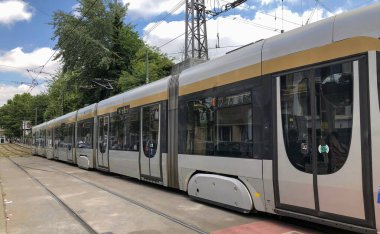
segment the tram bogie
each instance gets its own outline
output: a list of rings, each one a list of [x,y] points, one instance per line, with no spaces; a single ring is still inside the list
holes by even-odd
[[[37,126],[33,128],[33,153],[43,156],[73,163],[84,169],[95,169],[119,174],[186,191],[191,197],[243,212],[259,211],[295,217],[360,232],[375,233],[380,229],[380,158],[376,154],[380,149],[380,91],[380,3],[369,7],[329,18],[247,46],[231,52],[224,56],[188,69],[180,73],[126,92]]]

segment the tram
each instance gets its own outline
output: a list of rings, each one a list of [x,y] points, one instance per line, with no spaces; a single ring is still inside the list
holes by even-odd
[[[364,233],[380,233],[380,91],[380,3],[354,11],[342,14],[257,42],[231,52],[221,57],[182,71],[179,75],[173,75],[115,96],[44,123],[33,128],[33,153],[49,158],[72,163],[82,168],[112,172],[157,184],[186,191],[190,197],[243,212],[258,211],[293,217]]]

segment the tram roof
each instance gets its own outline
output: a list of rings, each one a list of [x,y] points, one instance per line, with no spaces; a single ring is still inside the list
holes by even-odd
[[[117,95],[104,100],[98,103],[97,110],[98,115],[103,115],[103,114],[115,112],[119,107],[125,106],[129,106],[132,108],[138,106],[144,105],[150,103],[167,99],[167,88],[170,77],[166,77],[164,78],[145,85],[133,89]]]

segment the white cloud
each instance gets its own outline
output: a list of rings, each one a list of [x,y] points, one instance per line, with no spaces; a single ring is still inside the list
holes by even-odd
[[[165,13],[169,12],[177,7],[180,7],[176,11],[171,14],[173,15],[177,15],[184,12],[185,8],[185,4],[182,3],[182,1],[174,0],[158,0],[160,1],[154,0],[123,0],[123,4],[129,4],[128,10],[128,14],[135,18],[148,18],[156,16]],[[212,9],[215,7],[221,7],[228,3],[233,2],[233,0],[222,0],[219,5],[214,6],[214,1],[205,1],[206,9]],[[241,10],[254,9],[254,6],[250,6],[245,3],[235,9]],[[274,0],[269,0],[269,1],[273,1]],[[268,0],[264,0],[264,1],[268,1]]]
[[[232,15],[225,17],[220,17],[216,19],[212,19],[207,22],[208,43],[210,59],[224,54],[228,51],[235,49],[228,46],[240,46],[279,34],[282,28],[286,31],[293,29],[300,26],[306,22],[307,18],[311,15],[311,11],[306,11],[301,15],[292,11],[285,7],[283,13],[285,21],[281,20],[282,15],[280,7],[264,13],[257,13],[253,19],[249,19],[239,15]],[[184,21],[174,21],[170,22],[164,22],[147,36],[143,38],[151,45],[159,47],[184,32]],[[184,46],[184,35],[173,42],[161,48],[163,52],[175,57],[177,61],[181,60],[183,56]],[[316,9],[310,22],[314,22],[328,16],[323,9]],[[218,31],[220,40],[220,47],[228,47],[215,49]],[[145,27],[144,32],[155,23],[153,22]]]
[[[153,0],[123,0],[124,3],[129,3],[128,12],[131,16],[139,18],[147,18],[158,15],[163,13],[168,12],[174,8],[178,3],[178,0],[159,0],[161,1]],[[177,11],[173,14],[178,14],[185,10],[183,5],[180,10]]]
[[[36,49],[30,53],[24,52],[22,47],[17,47],[9,51],[2,53],[0,51],[0,72],[2,71],[13,72],[21,74],[27,77],[31,77],[26,70],[27,69],[35,71],[32,75],[36,75],[35,72],[40,72],[41,66],[45,64],[54,52],[52,49],[45,47]],[[44,73],[55,74],[60,68],[60,64],[58,61],[50,60],[44,68],[42,73],[37,78],[42,79],[50,78],[50,76]],[[17,69],[11,67],[21,68]]]
[[[18,85],[20,86],[15,86],[3,84],[0,84],[0,106],[2,106],[7,103],[7,100],[12,99],[16,94],[20,94],[24,93],[29,92],[30,89],[30,86],[24,84]],[[47,90],[46,82],[33,88],[31,92],[30,92],[32,95],[36,95],[41,93]]]
[[[276,1],[274,0],[260,0],[261,5],[268,5]]]
[[[80,18],[81,17],[81,13],[79,11],[81,5],[79,4],[81,3],[77,3],[73,6],[72,7],[72,15],[77,18]]]
[[[8,25],[13,23],[17,21],[29,21],[31,18],[33,14],[32,14],[31,10],[25,2],[21,1],[10,0],[0,1],[0,24]]]

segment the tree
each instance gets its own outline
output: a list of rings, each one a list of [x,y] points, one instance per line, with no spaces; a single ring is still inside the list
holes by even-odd
[[[22,133],[21,129],[22,121],[31,121],[35,126],[35,116],[37,112],[37,118],[38,124],[44,122],[44,118],[43,114],[47,106],[48,101],[48,97],[46,94],[42,94],[35,96],[33,96],[28,93],[18,94],[13,97],[13,99],[8,100],[7,104],[3,105],[0,109],[0,126],[5,129],[5,134],[9,137],[21,137]]]
[[[44,113],[44,118],[49,120],[75,110],[81,108],[80,100],[83,94],[76,84],[75,80],[78,75],[74,72],[66,72],[65,74],[61,73],[58,76],[58,77],[49,84],[48,92],[47,96],[49,101]]]
[[[170,73],[171,61],[156,50],[145,45],[132,25],[124,22],[128,6],[116,1],[104,0],[79,0],[79,6],[77,10],[77,16],[60,11],[55,12],[52,23],[55,31],[53,37],[58,39],[55,49],[60,50],[55,59],[62,61],[63,67],[62,72],[50,87],[49,92],[50,97],[54,99],[48,109],[46,117],[53,116],[58,113],[57,104],[72,94],[75,104],[70,106],[64,105],[63,109],[65,113],[88,104],[97,102],[135,86],[143,84],[145,80],[145,52],[149,52],[149,73],[153,80],[165,77]],[[71,86],[63,96],[58,94],[60,89]],[[50,95],[53,91],[56,95]]]
[[[146,73],[147,75],[146,66],[146,53],[148,53],[148,72],[149,82],[155,81],[170,75],[171,70],[173,63],[158,51],[160,50],[146,46],[137,51],[136,58],[132,60],[131,65],[131,69],[123,71],[119,79],[119,85],[122,91],[125,91],[142,85],[146,83]]]

